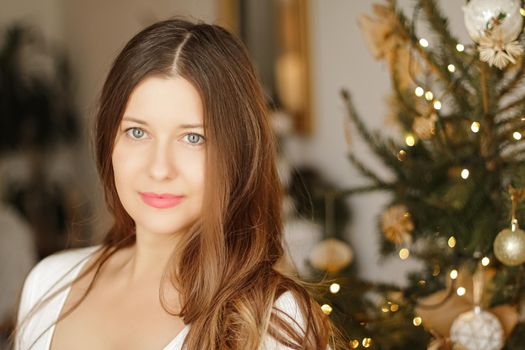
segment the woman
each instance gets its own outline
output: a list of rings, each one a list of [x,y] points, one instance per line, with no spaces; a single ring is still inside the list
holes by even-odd
[[[317,304],[297,281],[277,271],[274,266],[283,254],[282,240],[281,191],[275,165],[274,142],[268,122],[264,96],[244,47],[240,41],[219,26],[173,19],[151,25],[131,39],[115,60],[102,90],[95,134],[97,163],[109,209],[115,222],[99,246],[61,252],[41,261],[27,277],[20,305],[16,349],[162,349],[166,350],[187,349],[326,349],[334,329]]]

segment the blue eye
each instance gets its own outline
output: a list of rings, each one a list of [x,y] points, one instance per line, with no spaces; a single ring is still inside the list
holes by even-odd
[[[185,137],[187,137],[188,142],[193,145],[199,145],[203,143],[204,143],[204,138],[202,135],[195,133],[190,133],[185,135]]]
[[[146,133],[145,132],[145,131],[141,129],[136,127],[134,127],[126,129],[126,134],[132,138],[135,139],[142,139]]]

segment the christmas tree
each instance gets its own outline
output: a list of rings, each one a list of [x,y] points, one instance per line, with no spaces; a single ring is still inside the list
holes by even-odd
[[[327,294],[326,311],[349,336],[349,348],[391,349],[525,349],[525,320],[523,307],[525,299],[525,234],[518,225],[524,221],[525,153],[522,136],[525,131],[525,94],[522,88],[525,76],[523,21],[525,11],[520,0],[469,0],[463,8],[466,28],[473,42],[460,42],[449,29],[448,22],[435,0],[416,0],[409,19],[392,0],[373,6],[373,14],[360,17],[360,26],[375,57],[385,61],[391,77],[393,94],[389,105],[401,130],[399,139],[370,130],[352,104],[350,92],[342,91],[351,126],[356,129],[376,156],[395,175],[393,180],[373,171],[358,154],[350,153],[348,159],[371,183],[367,186],[339,191],[333,196],[340,197],[371,191],[389,191],[393,198],[378,219],[382,255],[397,254],[402,260],[410,256],[421,261],[425,268],[410,274],[407,288],[367,283],[350,278],[347,270],[332,271],[329,276],[341,282]],[[423,38],[420,30],[423,25],[433,33]]]

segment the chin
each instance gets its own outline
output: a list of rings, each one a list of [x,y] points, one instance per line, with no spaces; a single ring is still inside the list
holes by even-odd
[[[161,235],[174,235],[186,232],[191,226],[191,222],[182,222],[179,220],[175,221],[174,219],[177,219],[177,216],[173,215],[163,218],[155,215],[151,215],[145,220],[139,220],[141,219],[135,221],[136,225],[143,230],[152,234]]]

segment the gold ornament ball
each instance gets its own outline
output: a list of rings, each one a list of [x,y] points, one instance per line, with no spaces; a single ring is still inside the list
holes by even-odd
[[[318,243],[311,252],[309,258],[311,265],[317,269],[335,273],[350,264],[353,259],[353,251],[348,243],[334,238],[328,238]]]
[[[516,266],[525,262],[525,232],[520,229],[513,231],[507,228],[499,232],[494,242],[494,253],[497,259],[507,266]]]

